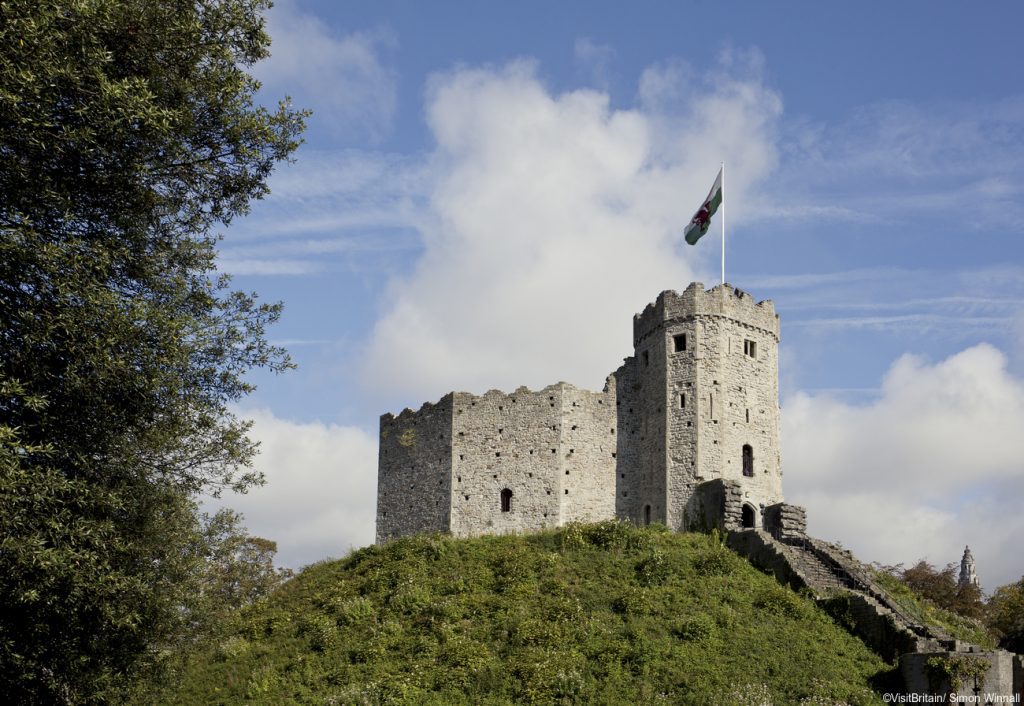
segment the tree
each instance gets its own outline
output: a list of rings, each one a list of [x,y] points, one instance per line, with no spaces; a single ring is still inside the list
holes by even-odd
[[[992,594],[987,605],[987,625],[1000,636],[1000,647],[1024,655],[1024,576],[1018,582],[1000,587]]]
[[[970,618],[980,618],[983,611],[980,589],[973,585],[960,585],[956,578],[956,570],[952,563],[939,570],[922,560],[910,568],[902,571],[901,580],[917,594],[929,600],[939,607]]]
[[[212,516],[204,514],[202,518],[203,529],[197,549],[205,553],[203,570],[197,573],[198,583],[196,594],[201,601],[204,620],[220,626],[234,613],[265,598],[293,574],[290,570],[276,568],[273,561],[277,551],[276,543],[267,539],[249,535],[242,524],[243,516],[231,510],[223,509]],[[201,630],[201,634],[216,633],[216,630]]]
[[[939,570],[922,560],[910,568],[902,571],[901,580],[913,591],[941,608],[952,611],[969,618],[980,618],[983,611],[980,588],[971,584],[960,585],[956,578],[956,570],[952,563]]]
[[[279,316],[280,306],[257,303],[255,295],[235,292],[215,268],[216,229],[247,211],[250,201],[267,194],[267,176],[298,147],[305,114],[281,104],[272,112],[253,103],[258,84],[246,70],[269,51],[262,16],[268,0],[0,0],[0,376],[0,691],[17,703],[70,703],[114,700],[125,684],[155,663],[156,648],[181,632],[187,578],[196,565],[194,493],[247,488],[261,479],[250,467],[257,446],[245,436],[249,425],[230,414],[229,405],[252,390],[243,375],[255,366],[279,371],[291,366],[285,353],[267,342],[263,330]]]

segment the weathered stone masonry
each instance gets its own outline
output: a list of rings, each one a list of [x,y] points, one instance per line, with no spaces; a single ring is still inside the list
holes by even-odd
[[[437,403],[381,417],[377,526],[377,541],[419,532],[442,531],[458,536],[536,530],[577,520],[594,521],[617,517],[641,523],[662,522],[677,530],[712,524],[762,526],[765,508],[782,502],[777,381],[779,324],[771,301],[755,303],[749,295],[726,284],[706,291],[701,283],[693,283],[681,294],[666,290],[634,320],[634,353],[607,380],[603,392],[590,392],[562,382],[535,392],[523,387],[509,394],[494,390],[479,396],[461,392],[448,394]]]

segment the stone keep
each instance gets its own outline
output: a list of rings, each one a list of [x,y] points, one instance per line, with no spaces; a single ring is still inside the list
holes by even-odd
[[[535,392],[522,387],[510,394],[492,390],[480,396],[455,391],[419,410],[381,416],[377,508],[377,542],[419,532],[446,532],[458,536],[538,530],[571,522],[623,518],[642,524],[659,521],[676,530],[715,526],[768,526],[776,522],[783,505],[779,444],[778,366],[779,321],[771,301],[754,302],[750,295],[725,284],[706,291],[701,283],[693,283],[682,293],[664,291],[633,320],[634,353],[607,380],[602,392],[590,392],[562,382]]]

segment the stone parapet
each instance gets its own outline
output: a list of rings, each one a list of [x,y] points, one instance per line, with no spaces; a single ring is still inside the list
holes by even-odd
[[[677,320],[705,316],[724,317],[754,328],[758,328],[774,336],[775,340],[779,341],[779,319],[771,300],[754,301],[751,295],[726,283],[705,291],[703,283],[693,282],[681,294],[673,290],[663,291],[653,303],[647,305],[644,311],[634,316],[633,327],[634,345],[666,323]]]

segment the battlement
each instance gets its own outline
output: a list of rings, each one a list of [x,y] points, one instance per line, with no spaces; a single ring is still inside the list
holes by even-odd
[[[404,425],[413,424],[421,417],[433,417],[438,409],[450,410],[455,405],[460,405],[460,410],[466,406],[473,407],[480,403],[495,405],[506,401],[509,405],[527,401],[532,396],[538,397],[578,393],[589,395],[599,394],[560,380],[535,392],[526,386],[521,386],[511,393],[496,389],[492,389],[480,395],[462,391],[448,393],[436,402],[425,402],[417,409],[406,407],[397,416],[389,412],[381,415],[380,419],[381,427],[389,427],[397,423]],[[603,392],[608,390],[607,380]]]
[[[756,303],[751,295],[727,283],[705,290],[703,283],[693,282],[681,294],[673,290],[663,291],[654,303],[648,304],[642,312],[634,316],[633,335],[634,345],[667,322],[703,316],[725,317],[746,325],[761,329],[771,334],[777,342],[779,338],[779,321],[772,300],[763,300]]]

